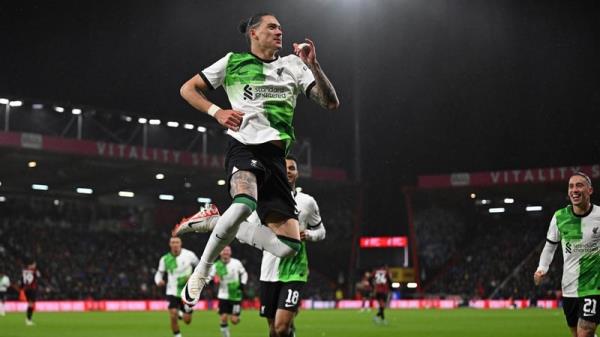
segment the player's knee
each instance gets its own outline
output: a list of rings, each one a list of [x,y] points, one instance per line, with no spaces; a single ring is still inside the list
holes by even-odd
[[[231,322],[233,325],[237,325],[239,322],[240,321],[238,316],[232,316],[231,318]]]
[[[190,324],[192,320],[191,316],[187,315],[184,315],[184,316],[183,320],[186,325],[189,325]]]
[[[286,322],[282,322],[284,323],[276,323],[274,326],[274,331],[276,336],[281,337],[287,337],[290,331],[290,324]]]
[[[277,238],[280,244],[277,245],[277,251],[273,254],[282,258],[295,256],[301,249],[301,241],[291,238],[284,236],[278,235]]]

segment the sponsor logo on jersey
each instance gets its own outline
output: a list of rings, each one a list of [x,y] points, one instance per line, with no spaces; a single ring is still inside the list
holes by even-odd
[[[570,242],[566,242],[565,247],[566,254],[567,253],[571,254],[572,253],[572,249],[571,244]]]
[[[244,95],[243,93],[244,98],[242,99],[247,100],[251,100],[253,99],[252,86],[251,88],[249,84],[245,85],[243,91],[244,89]]]

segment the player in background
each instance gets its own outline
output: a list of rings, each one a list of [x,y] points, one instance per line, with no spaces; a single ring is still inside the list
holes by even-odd
[[[300,229],[300,235],[302,239],[300,252],[296,256],[287,258],[281,258],[264,249],[261,267],[261,316],[266,317],[268,322],[270,333],[273,337],[294,335],[293,320],[300,303],[302,289],[308,278],[308,260],[305,241],[322,241],[326,235],[326,231],[320,216],[319,208],[314,198],[307,194],[296,191],[296,182],[298,178],[297,160],[291,156],[286,159],[286,172],[291,194],[294,198],[297,205]],[[205,224],[209,221],[215,222],[219,216],[212,213],[211,208],[202,212],[211,215],[203,217],[202,221],[197,221],[191,226],[186,226],[177,225],[173,231],[174,235],[178,235],[190,232],[204,232],[211,227]],[[252,245],[260,249],[255,243],[245,241],[253,227],[245,224],[261,224],[258,216],[255,211],[240,228],[237,237],[240,242]]]
[[[5,307],[6,295],[7,291],[10,286],[10,280],[8,276],[1,271],[0,272],[0,316],[5,316]]]
[[[199,260],[195,253],[182,247],[182,240],[177,237],[171,237],[169,241],[170,251],[160,258],[158,268],[154,278],[155,284],[159,287],[166,286],[166,296],[169,304],[168,305],[171,329],[174,337],[181,337],[181,334],[178,319],[182,319],[185,324],[190,324],[193,311],[193,307],[184,304],[180,296],[181,290],[185,284]],[[167,275],[167,282],[164,281],[165,272]]]
[[[562,279],[563,309],[566,320],[573,337],[593,337],[600,319],[600,246],[600,207],[592,204],[590,198],[593,191],[591,179],[584,173],[578,172],[570,177],[568,185],[568,195],[571,204],[555,212],[550,222],[546,238],[546,243],[541,254],[538,268],[534,274],[534,281],[536,285],[540,284],[547,274],[558,244],[561,243],[564,263]]]
[[[248,280],[248,275],[243,265],[238,259],[232,258],[232,252],[230,247],[226,246],[220,253],[220,259],[212,265],[209,275],[218,285],[218,293],[217,297],[219,300],[220,330],[224,337],[230,337],[230,333],[228,325],[228,320],[234,325],[238,324],[240,320],[239,317],[241,313],[241,303],[243,296],[243,288],[246,284]]]
[[[37,296],[38,282],[41,277],[41,274],[37,268],[36,262],[32,260],[26,261],[24,270],[22,268],[21,289],[22,293],[23,292],[28,303],[26,314],[26,320],[25,322],[27,326],[35,325],[32,319],[35,308],[35,304]]]
[[[294,200],[290,194],[285,171],[285,157],[295,138],[292,123],[297,97],[302,93],[326,109],[336,109],[340,104],[332,84],[325,75],[316,57],[316,49],[314,43],[308,39],[302,44],[293,43],[295,55],[280,57],[279,53],[283,44],[283,33],[281,25],[274,15],[267,13],[258,13],[240,24],[240,31],[249,43],[250,51],[241,53],[229,52],[222,58],[187,81],[181,88],[180,93],[191,106],[214,117],[220,124],[228,129],[229,142],[225,160],[228,190],[233,202],[218,220],[211,234],[200,260],[182,293],[183,300],[191,305],[196,303],[205,284],[209,281],[208,272],[219,252],[233,240],[241,224],[256,210],[262,223],[266,224],[273,233],[265,233],[263,226],[259,224],[253,227],[245,241],[262,246],[280,256],[294,256],[300,249],[300,234]],[[224,87],[232,109],[222,109],[207,99],[203,92],[220,87]],[[186,222],[194,221],[194,216]]]
[[[363,302],[360,312],[368,311],[369,313],[371,310],[371,300],[373,292],[373,287],[371,282],[372,280],[372,276],[370,271],[366,271],[356,287],[360,294]]]
[[[296,191],[296,182],[299,176],[298,171],[297,160],[289,155],[286,160],[287,177],[299,212],[298,216],[300,227],[302,243],[300,252],[295,256],[282,258],[276,256],[264,250],[261,265],[260,286],[260,298],[261,302],[260,315],[266,317],[271,337],[290,337],[295,336],[294,318],[301,303],[302,291],[308,279],[309,272],[306,245],[306,241],[320,241],[325,239],[326,231],[322,221],[317,203],[313,197],[305,193]]]
[[[372,283],[374,287],[375,294],[375,298],[378,304],[378,311],[374,319],[376,323],[382,323],[387,324],[384,314],[384,310],[387,305],[391,288],[391,276],[387,267],[388,266],[384,266],[374,270],[372,278]]]

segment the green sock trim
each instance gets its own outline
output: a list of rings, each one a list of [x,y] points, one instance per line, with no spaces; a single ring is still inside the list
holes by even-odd
[[[250,211],[255,211],[257,207],[257,205],[256,200],[248,196],[241,195],[237,195],[233,200],[233,203],[239,203],[243,204],[247,206],[252,210]]]
[[[279,235],[277,236],[279,240],[291,248],[296,252],[299,252],[301,249],[301,242],[297,240],[283,236]]]

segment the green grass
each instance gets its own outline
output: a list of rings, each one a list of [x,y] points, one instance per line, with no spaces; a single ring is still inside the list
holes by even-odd
[[[433,337],[454,336],[466,337],[537,336],[570,336],[561,310],[528,309],[524,310],[490,310],[458,309],[456,310],[386,310],[387,325],[377,325],[372,322],[373,313],[360,313],[355,310],[305,310],[297,318],[297,337],[372,337],[429,336]],[[36,326],[29,327],[24,324],[24,313],[12,313],[0,318],[0,337],[21,337],[52,336],[63,337],[88,336],[92,337],[171,336],[167,312],[122,312],[118,313],[98,312],[86,313],[35,313],[34,319]],[[194,313],[192,324],[188,326],[183,325],[181,330],[184,337],[200,336],[205,337],[220,337],[217,313],[203,311]],[[266,321],[258,316],[258,312],[246,310],[242,313],[240,325],[231,327],[232,337],[268,337]]]

